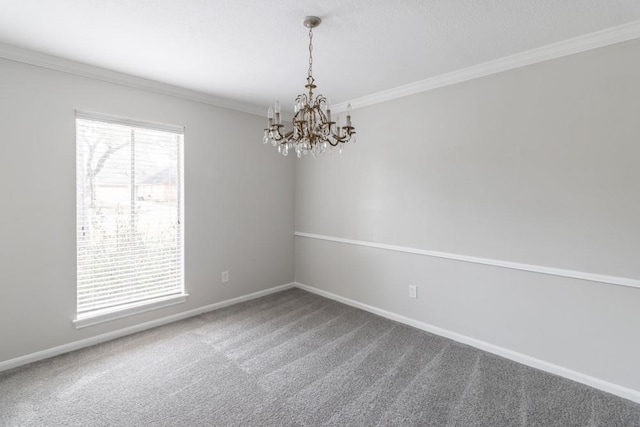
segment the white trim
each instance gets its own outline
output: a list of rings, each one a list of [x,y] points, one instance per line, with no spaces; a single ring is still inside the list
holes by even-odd
[[[132,127],[150,129],[174,133],[176,134],[183,135],[185,130],[184,126],[142,120],[132,119],[115,115],[103,113],[85,111],[81,110],[75,110],[76,118],[116,124]]]
[[[72,321],[76,329],[79,329],[130,316],[186,302],[189,294],[180,294],[156,298],[149,301],[142,301],[128,304],[124,307],[120,306],[115,309],[110,309],[100,310],[83,315],[79,315],[76,319]]]
[[[0,362],[0,372],[59,355],[139,332],[174,322],[239,303],[254,299],[294,287],[294,283],[289,283],[220,302],[176,314],[114,331],[47,349],[15,358]]]
[[[294,236],[367,247],[400,252],[447,259],[512,269],[557,276],[636,288],[640,288],[640,280],[628,278],[604,275],[558,268],[506,261],[463,255],[386,244],[314,234],[302,232],[295,232]]]
[[[640,38],[640,20],[639,20],[534,49],[429,78],[333,105],[332,110],[337,113],[346,111],[349,101],[354,108],[358,108],[379,103],[486,76],[593,49]],[[185,99],[257,115],[264,116],[264,107],[224,98],[97,67],[21,48],[0,42],[0,58],[11,60],[63,72]]]
[[[224,98],[180,87],[93,66],[21,48],[0,42],[0,58],[6,59],[66,73],[76,75],[120,85],[184,99],[261,116],[265,116],[265,109],[261,107],[251,104]]]
[[[347,103],[351,103],[354,109],[380,103],[399,98],[498,73],[598,48],[635,39],[640,37],[640,21],[632,21],[632,22],[534,49],[443,74],[387,90],[368,95],[338,104],[332,105],[332,110],[336,112],[346,111]]]
[[[516,362],[560,376],[595,388],[635,402],[640,403],[640,391],[632,389],[600,379],[539,359],[514,351],[451,331],[366,304],[301,283],[296,283],[295,287],[372,313],[446,338],[501,356]]]

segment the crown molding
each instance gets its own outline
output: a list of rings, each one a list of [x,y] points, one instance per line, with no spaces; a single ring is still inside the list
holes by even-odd
[[[640,20],[632,22],[527,51],[458,70],[390,89],[332,105],[332,110],[337,113],[346,111],[349,101],[355,109],[392,100],[518,68],[622,42],[640,38]],[[163,83],[89,65],[5,44],[0,42],[0,58],[6,59],[130,87],[257,115],[264,116],[264,108],[253,104],[236,101]]]
[[[347,104],[351,102],[353,108],[359,108],[443,87],[534,64],[590,50],[635,39],[640,38],[640,21],[632,21],[632,22],[534,49],[451,72],[358,98],[333,105],[332,110],[336,112],[346,111]]]
[[[232,100],[176,86],[138,77],[123,73],[114,71],[33,51],[6,44],[0,42],[0,58],[14,61],[62,72],[90,78],[111,83],[161,94],[234,110],[261,116],[265,115],[264,109],[255,105]]]

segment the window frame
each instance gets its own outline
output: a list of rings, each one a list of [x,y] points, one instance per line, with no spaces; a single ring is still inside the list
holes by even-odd
[[[82,111],[76,110],[74,121],[75,126],[76,164],[78,160],[77,146],[78,142],[77,119],[87,120],[150,130],[174,133],[183,137],[178,144],[182,144],[181,151],[182,155],[178,160],[178,195],[179,243],[179,256],[181,293],[161,296],[145,300],[129,302],[112,307],[94,310],[78,314],[78,262],[76,258],[76,298],[75,302],[76,312],[76,318],[72,321],[76,329],[81,328],[170,306],[186,302],[189,295],[186,291],[185,274],[185,258],[184,189],[184,126],[179,126],[131,119],[108,114]],[[78,179],[78,172],[76,167],[76,212],[78,211],[80,200],[80,191],[77,187],[82,184]],[[79,230],[78,225],[78,213],[76,213],[76,230]],[[76,256],[78,252],[78,240],[76,236]]]

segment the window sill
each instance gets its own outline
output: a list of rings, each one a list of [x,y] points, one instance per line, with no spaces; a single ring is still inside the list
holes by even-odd
[[[114,308],[102,310],[83,315],[78,316],[73,322],[76,329],[87,327],[117,319],[134,315],[149,311],[174,305],[186,302],[189,294],[181,294],[166,297],[156,298],[152,300],[134,303]]]

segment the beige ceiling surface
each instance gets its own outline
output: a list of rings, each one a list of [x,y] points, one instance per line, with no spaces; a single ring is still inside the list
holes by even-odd
[[[576,37],[640,20],[640,0],[324,0],[320,1],[276,0],[0,0],[0,43],[34,51],[254,105],[267,105],[276,97],[286,104],[304,89],[307,66],[307,31],[300,23],[305,15],[319,15],[324,21],[314,32],[314,74],[320,92],[336,103],[368,95]]]

